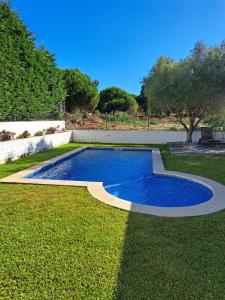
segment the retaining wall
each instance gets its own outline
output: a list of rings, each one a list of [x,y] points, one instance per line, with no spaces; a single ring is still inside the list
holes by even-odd
[[[65,144],[69,143],[71,139],[71,131],[60,133],[59,133],[48,135],[37,137],[33,137],[24,139],[20,139],[9,141],[4,141],[0,142],[0,163],[3,163],[7,161],[14,160],[17,158],[28,154],[37,152],[42,151],[46,149]]]
[[[154,143],[159,144],[171,142],[185,142],[186,136],[185,131],[134,131],[136,130],[130,131],[121,131],[117,130],[113,131],[109,130],[110,131],[104,130],[72,130],[72,140],[76,142],[105,143],[110,143],[133,144],[152,144]],[[193,143],[197,143],[201,135],[201,131],[196,131],[193,135]]]
[[[161,144],[171,142],[184,142],[186,138],[186,133],[183,131],[119,131],[93,130],[74,130],[61,133],[23,139],[16,139],[16,140],[0,142],[0,163],[3,163],[7,161],[13,160],[24,155],[41,151],[50,148],[69,143],[70,141],[77,142],[99,143],[132,144],[154,144],[152,143]],[[225,142],[225,132],[214,132],[213,135],[215,139]],[[193,133],[193,143],[197,143],[201,135],[200,130]],[[42,123],[42,125],[39,129],[35,128],[36,131],[44,127],[46,123],[41,121],[35,123]],[[45,121],[48,122],[48,127],[58,125],[53,125],[52,121]],[[26,122],[26,130],[31,131],[27,124],[32,122]],[[9,123],[16,123],[14,122],[6,122]],[[7,130],[13,130],[8,128],[7,128]],[[64,127],[63,123],[60,124]],[[56,121],[58,123],[62,121]]]

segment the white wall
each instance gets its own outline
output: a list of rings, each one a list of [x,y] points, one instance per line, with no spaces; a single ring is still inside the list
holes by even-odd
[[[28,130],[32,135],[36,132],[40,130],[46,129],[50,127],[55,127],[59,125],[61,129],[62,128],[65,128],[65,121],[21,121],[15,122],[0,122],[0,133],[3,129],[4,130],[10,131],[16,133],[16,135],[18,135],[22,133],[26,130]]]
[[[214,132],[213,133],[213,138],[220,141],[225,142],[225,132],[220,131],[216,131]]]
[[[134,144],[147,144],[158,143],[179,142],[184,142],[186,138],[186,134],[185,131],[134,131],[136,130],[130,131],[120,131],[92,130],[73,130],[72,136],[72,140],[76,142],[110,143],[114,143],[129,144],[129,143]],[[193,135],[193,143],[197,143],[201,135],[200,131],[196,131]]]
[[[71,131],[60,133],[37,137],[33,137],[24,139],[19,139],[10,141],[6,141],[0,142],[0,163],[3,163],[10,160],[13,160],[24,155],[41,151],[46,149],[65,144],[69,143],[71,138]]]
[[[0,163],[4,163],[5,161],[12,160],[24,155],[41,151],[53,147],[69,143],[70,141],[79,142],[102,143],[142,144],[163,143],[185,141],[186,135],[184,131],[115,131],[93,130],[74,130],[55,134],[29,138],[25,139],[16,139],[16,140],[0,142]],[[225,142],[225,132],[214,132],[214,138]],[[200,131],[198,131],[193,133],[193,142],[197,143],[201,135]]]

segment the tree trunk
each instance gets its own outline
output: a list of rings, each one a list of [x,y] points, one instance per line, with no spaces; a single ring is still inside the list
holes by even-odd
[[[179,119],[179,120],[182,125],[184,128],[186,132],[186,141],[184,141],[188,144],[191,144],[192,142],[192,136],[195,129],[200,121],[200,119],[196,122],[195,123],[196,118],[190,117],[189,118],[189,127],[183,120],[181,116]]]
[[[186,142],[187,144],[191,144],[192,142],[192,135],[194,130],[192,129],[194,128],[189,128],[189,130],[186,130]]]

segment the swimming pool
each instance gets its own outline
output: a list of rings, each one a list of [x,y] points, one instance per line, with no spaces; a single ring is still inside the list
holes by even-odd
[[[196,205],[209,201],[213,196],[212,191],[206,186],[197,182],[180,177],[154,174],[153,167],[152,151],[148,149],[139,149],[97,148],[85,148],[80,151],[43,168],[26,176],[26,178],[37,179],[60,180],[82,181],[89,182],[103,182],[104,187],[107,192],[121,199],[121,201],[126,200],[135,203],[160,207],[183,207]]]

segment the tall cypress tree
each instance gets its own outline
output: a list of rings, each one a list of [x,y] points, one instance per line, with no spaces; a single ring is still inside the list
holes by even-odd
[[[0,0],[0,120],[30,120],[46,118],[57,113],[59,105],[65,98],[66,94],[60,71],[56,68],[54,56],[43,47],[36,48],[34,38],[15,12],[11,11],[9,4]]]

